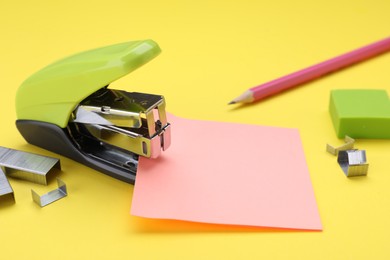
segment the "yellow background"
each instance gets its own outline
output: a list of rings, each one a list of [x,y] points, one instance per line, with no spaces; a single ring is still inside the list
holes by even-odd
[[[69,196],[42,209],[32,202],[30,188],[42,194],[58,187],[53,180],[48,187],[17,180],[10,180],[16,196],[16,204],[0,206],[0,259],[347,259],[390,259],[390,217],[390,140],[357,140],[357,148],[366,150],[370,167],[368,177],[350,179],[346,178],[337,163],[336,158],[325,152],[325,144],[341,145],[343,140],[337,139],[328,112],[329,93],[331,89],[346,88],[374,88],[390,90],[390,54],[386,54],[251,106],[237,107],[225,105],[232,99],[248,88],[389,36],[390,15],[390,2],[385,0],[258,1],[254,0],[188,1],[173,0],[159,1],[89,1],[72,0],[68,1],[2,1],[0,5],[0,65],[1,87],[0,112],[0,145],[51,156],[57,155],[26,143],[15,128],[14,96],[20,83],[30,75],[44,66],[62,57],[84,50],[126,41],[151,38],[158,42],[164,52],[155,60],[112,85],[113,88],[163,94],[166,98],[169,111],[181,117],[299,128],[324,229],[322,232],[283,231],[264,228],[244,228],[169,221],[146,220],[129,215],[133,187],[106,176],[61,156],[63,171],[60,176],[67,184]]]

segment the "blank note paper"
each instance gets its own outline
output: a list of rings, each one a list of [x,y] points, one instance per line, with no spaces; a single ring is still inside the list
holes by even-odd
[[[169,121],[172,125],[172,146],[157,159],[140,158],[134,191],[131,211],[132,215],[149,218],[170,219],[207,223],[314,230],[321,230],[322,227],[298,130],[294,129],[205,121],[184,119],[169,114]]]

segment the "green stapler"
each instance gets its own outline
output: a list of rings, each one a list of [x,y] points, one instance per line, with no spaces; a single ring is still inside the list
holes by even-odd
[[[161,52],[159,47],[153,40],[143,40],[123,43],[91,50],[74,55],[56,62],[35,73],[22,83],[16,94],[16,109],[17,115],[16,126],[27,142],[70,158],[108,175],[129,183],[134,183],[137,169],[139,156],[154,158],[158,157],[162,151],[170,147],[170,125],[167,121],[164,96],[112,89],[108,88],[109,84],[129,73],[151,60]]]

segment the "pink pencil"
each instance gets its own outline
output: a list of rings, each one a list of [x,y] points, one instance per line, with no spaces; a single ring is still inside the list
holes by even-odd
[[[332,72],[342,69],[346,67],[365,60],[388,51],[390,51],[390,37],[371,44],[331,59],[301,70],[280,78],[276,79],[264,84],[251,88],[233,100],[228,104],[243,103],[251,103],[276,94],[285,90],[292,88],[320,77]]]

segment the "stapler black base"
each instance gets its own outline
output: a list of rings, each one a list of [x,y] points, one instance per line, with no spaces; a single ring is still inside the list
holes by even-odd
[[[17,120],[16,125],[19,131],[27,142],[67,157],[117,179],[118,179],[134,185],[138,162],[138,155],[89,137],[87,134],[83,134],[83,131],[79,129],[77,124],[70,124],[65,128],[61,128],[54,124],[39,121],[29,120]]]

